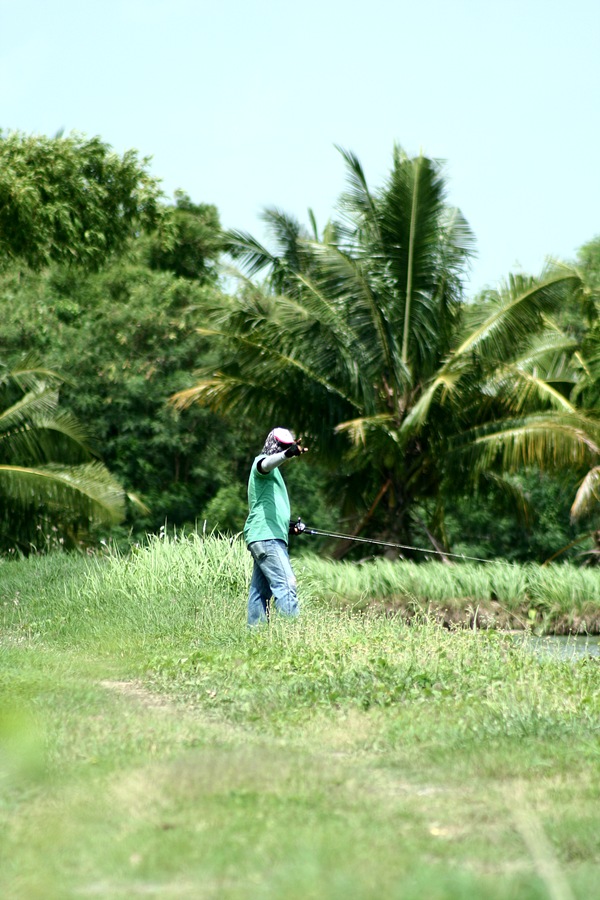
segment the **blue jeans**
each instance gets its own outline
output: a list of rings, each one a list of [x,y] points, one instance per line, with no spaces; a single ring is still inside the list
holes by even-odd
[[[269,619],[269,599],[273,596],[277,610],[286,616],[293,617],[298,615],[296,580],[290,562],[286,543],[282,540],[271,539],[249,543],[248,548],[254,560],[254,565],[248,600],[248,625],[256,625]]]

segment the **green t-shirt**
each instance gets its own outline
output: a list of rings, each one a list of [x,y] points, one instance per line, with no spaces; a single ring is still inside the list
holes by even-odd
[[[260,540],[277,539],[283,540],[287,545],[290,517],[290,503],[284,480],[278,468],[274,469],[266,474],[261,474],[257,467],[258,460],[264,458],[264,455],[256,457],[252,465],[248,483],[248,493],[249,513],[244,529],[244,536],[247,544]]]

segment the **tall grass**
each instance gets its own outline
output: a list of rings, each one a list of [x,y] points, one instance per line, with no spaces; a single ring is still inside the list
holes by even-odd
[[[132,548],[128,554],[111,551],[99,557],[32,558],[25,564],[10,562],[0,566],[0,584],[5,598],[2,607],[5,625],[16,626],[29,635],[50,635],[69,639],[75,636],[94,640],[109,632],[127,640],[133,634],[152,639],[210,631],[212,635],[229,634],[239,626],[244,617],[244,597],[252,560],[241,542],[195,534],[150,536],[145,545]]]
[[[145,635],[148,639],[169,633],[192,635],[206,629],[227,639],[243,625],[252,560],[241,540],[209,535],[172,533],[149,537],[146,544],[123,554],[113,551],[103,556],[88,558],[63,555],[31,558],[25,568],[18,561],[0,562],[1,615],[5,626],[18,626],[28,635],[43,634],[92,636],[120,629]],[[304,605],[361,611],[371,608],[414,615],[434,614],[436,610],[471,612],[467,620],[476,627],[510,622],[514,627],[537,625],[541,631],[600,629],[600,570],[577,568],[569,564],[544,567],[496,562],[487,564],[396,561],[377,559],[360,564],[337,562],[306,554],[295,559],[294,564]],[[504,611],[513,618],[490,618],[489,610]]]
[[[577,571],[565,566],[552,572],[531,567],[393,563],[382,560],[359,566],[306,557],[296,561],[303,610],[299,621],[274,618],[271,627],[249,634],[245,625],[246,599],[252,561],[242,542],[209,535],[155,536],[126,556],[116,553],[67,569],[62,558],[52,579],[48,561],[33,562],[33,590],[20,592],[19,604],[5,603],[4,614],[18,632],[49,638],[131,651],[133,646],[154,684],[238,719],[259,719],[280,724],[311,709],[345,705],[365,710],[423,699],[460,710],[460,732],[469,727],[471,702],[481,729],[481,702],[487,709],[488,731],[553,729],[576,702],[596,670],[583,668],[574,681],[567,666],[563,675],[563,693],[557,695],[551,671],[501,633],[440,628],[427,613],[428,604],[481,604],[497,596],[509,607],[533,603],[550,609],[598,589],[598,575],[589,571],[573,582]],[[366,610],[368,602],[393,598],[412,604],[412,628],[401,614],[385,616]],[[537,701],[532,705],[530,693],[534,682]],[[583,712],[598,711],[589,703]]]

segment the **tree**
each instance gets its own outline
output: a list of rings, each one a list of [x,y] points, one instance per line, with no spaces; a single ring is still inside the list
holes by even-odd
[[[182,415],[166,402],[171,394],[193,383],[193,370],[200,360],[206,363],[213,359],[210,342],[196,331],[196,310],[201,309],[218,289],[207,273],[206,282],[148,268],[146,240],[141,238],[124,258],[115,260],[95,274],[56,265],[38,273],[20,270],[15,264],[0,274],[0,307],[4,319],[0,340],[0,357],[16,366],[27,348],[55,369],[69,373],[69,381],[61,388],[61,406],[82,422],[93,423],[93,448],[128,493],[135,495],[147,508],[128,503],[125,524],[111,533],[115,536],[133,534],[136,538],[169,522],[179,527],[208,519],[207,527],[242,528],[246,510],[247,461],[264,438],[246,423],[229,424],[200,406]],[[227,504],[211,504],[213,497],[233,485],[239,487],[237,509],[229,491]]]
[[[98,137],[88,138],[75,134],[50,138],[36,135],[29,136],[18,132],[0,133],[0,263],[16,260],[37,270],[53,262],[74,264],[91,269],[98,269],[109,256],[123,251],[132,235],[141,227],[156,227],[164,214],[159,202],[161,195],[157,181],[148,174],[148,159],[139,160],[136,151],[130,150],[120,156]]]
[[[576,375],[576,381],[572,395],[586,411],[590,418],[600,420],[600,408],[598,400],[600,384],[600,238],[595,238],[580,249],[577,262],[585,288],[582,295],[582,301],[579,305],[579,321],[584,322],[587,327],[581,329],[583,333],[579,350],[574,360]],[[572,521],[579,521],[597,512],[600,501],[600,466],[595,458],[594,463],[582,477],[571,508]]]
[[[0,546],[6,549],[18,549],[25,551],[44,544],[49,534],[54,530],[60,543],[73,543],[94,524],[109,525],[120,521],[124,514],[124,495],[122,489],[104,466],[92,457],[88,449],[86,432],[70,413],[58,410],[58,389],[61,380],[57,374],[27,360],[22,366],[0,372]]]
[[[280,213],[270,215],[281,249],[270,254],[253,238],[236,232],[230,235],[230,250],[249,274],[267,273],[262,286],[246,280],[237,296],[217,302],[202,330],[221,349],[218,369],[205,369],[198,384],[173,398],[180,409],[196,402],[227,413],[283,419],[309,438],[331,470],[330,486],[344,500],[344,511],[356,532],[363,530],[408,541],[418,526],[437,547],[447,544],[443,516],[448,497],[479,477],[497,478],[518,466],[586,458],[596,446],[560,386],[566,358],[575,344],[548,320],[581,285],[577,273],[567,270],[548,272],[540,280],[515,277],[471,306],[464,304],[462,279],[473,248],[473,236],[461,213],[447,205],[442,166],[424,156],[411,158],[395,147],[391,172],[383,188],[372,193],[357,158],[344,152],[350,187],[341,200],[342,223],[329,224],[322,240],[311,240]]]
[[[120,157],[98,138],[86,139],[76,134],[51,138],[11,132],[0,135],[0,266],[9,268],[12,261],[39,271],[53,262],[74,264],[81,270],[94,270],[125,249],[140,227],[153,227],[165,219],[157,182],[147,174],[147,159],[140,162],[134,150]],[[5,406],[0,418],[4,429],[0,446],[0,527],[5,541],[16,541],[25,547],[39,540],[38,531],[47,526],[73,540],[84,525],[120,521],[124,512],[124,492],[101,463],[93,459],[86,446],[86,435],[73,417],[58,408],[58,375],[47,368],[25,362],[0,380]],[[14,396],[17,389],[25,391],[20,399]]]
[[[206,282],[210,280],[214,281],[218,270],[217,261],[223,248],[223,241],[218,212],[215,206],[208,204],[194,204],[186,193],[178,190],[175,195],[176,205],[170,208],[172,213],[172,225],[170,230],[149,238],[148,261],[152,269],[172,272],[177,276]]]

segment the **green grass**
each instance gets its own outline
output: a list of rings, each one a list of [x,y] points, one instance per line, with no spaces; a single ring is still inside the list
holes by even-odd
[[[0,588],[4,621],[0,656],[0,895],[20,900],[75,897],[306,898],[587,898],[600,897],[597,876],[600,853],[600,663],[591,657],[573,661],[543,657],[494,630],[440,628],[423,600],[445,583],[450,593],[464,590],[470,603],[484,602],[483,573],[402,565],[405,589],[414,599],[413,620],[364,612],[368,572],[382,597],[394,596],[399,587],[393,565],[351,567],[307,559],[296,560],[303,612],[297,622],[275,618],[272,625],[249,633],[244,624],[251,559],[239,541],[193,537],[154,539],[131,555],[87,559],[59,556],[0,564]],[[542,573],[505,567],[505,601],[527,587],[527,602],[557,604],[593,582],[563,582],[563,592]]]

